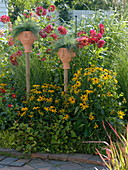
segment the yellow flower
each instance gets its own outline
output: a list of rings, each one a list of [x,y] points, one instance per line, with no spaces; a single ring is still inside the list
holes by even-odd
[[[69,115],[67,114],[62,118],[65,120],[69,119]]]
[[[98,128],[97,122],[96,124],[95,122],[94,129]]]
[[[98,84],[99,83],[99,79],[95,77],[96,78],[91,78],[93,84]]]
[[[44,110],[49,111],[49,107],[44,107]]]
[[[75,85],[78,87],[82,86],[81,85],[81,82],[79,81],[77,81]]]
[[[43,96],[39,96],[39,98],[37,100],[38,102],[43,101],[45,101],[46,98]]]
[[[34,110],[40,109],[40,107],[33,107],[33,111]]]
[[[0,86],[6,86],[8,84],[1,83]]]
[[[56,91],[52,90],[48,90],[49,93],[54,93]]]
[[[44,113],[39,110],[38,109],[38,113],[41,115],[44,115]]]
[[[26,115],[26,111],[25,111],[19,116],[25,116]]]
[[[54,100],[51,98],[46,98],[46,102],[50,103],[51,102]]]
[[[95,92],[92,90],[86,90],[84,91],[88,94]]]
[[[122,119],[124,118],[122,117],[126,115],[125,114],[124,112],[120,110],[120,111],[117,112],[119,118]]]
[[[81,92],[81,89],[77,89],[79,90],[74,90],[74,93],[77,94]]]
[[[40,94],[43,92],[36,90],[32,93]]]
[[[38,88],[41,86],[39,85],[34,85],[31,87]]]
[[[110,92],[107,92],[107,96],[110,97],[114,95]]]
[[[95,115],[94,117],[92,111],[89,116],[90,121],[91,120],[94,120],[95,119]]]
[[[21,107],[21,111],[27,111],[29,109],[27,107],[23,107],[22,109]]]
[[[29,102],[25,101],[23,101],[21,102],[27,104]]]
[[[55,100],[55,103],[59,103],[59,100]]]
[[[84,110],[88,108],[90,106],[88,104],[84,103],[80,103],[81,108]]]
[[[88,99],[88,95],[86,93],[85,95],[83,95],[79,98],[84,102],[86,102]]]
[[[30,114],[32,115],[27,115],[32,118],[34,115]]]
[[[75,81],[79,78],[79,74],[75,73],[74,74],[74,78],[73,76],[72,80]]]
[[[31,101],[35,99],[34,98],[36,97],[32,96],[28,99]]]
[[[60,109],[59,111],[60,113],[64,113],[65,111],[65,109]]]
[[[93,74],[90,72],[86,72],[85,71],[84,76]]]
[[[68,100],[71,104],[74,104],[76,100],[75,99],[74,97],[69,97]]]

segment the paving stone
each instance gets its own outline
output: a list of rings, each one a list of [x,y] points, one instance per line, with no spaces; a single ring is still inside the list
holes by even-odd
[[[4,159],[5,160],[0,161],[0,164],[3,165],[8,165],[15,161],[19,159],[20,158],[16,158],[8,157]]]
[[[71,163],[64,164],[60,166],[61,169],[70,170],[84,170],[85,168],[78,164],[70,162]]]
[[[15,166],[20,166],[18,167],[22,166],[30,161],[32,159],[18,159],[17,161],[13,162],[10,164],[8,165]]]
[[[48,159],[49,155],[50,154],[44,153],[32,153],[31,156],[31,158],[35,158]]]
[[[74,155],[69,155],[68,160],[68,161],[77,162],[87,162],[85,161],[92,157],[92,155],[80,154],[72,154]]]
[[[48,167],[52,167],[53,165],[47,162],[46,162],[43,161],[38,163],[34,164],[36,163],[31,163],[31,162],[27,164],[30,166],[36,168],[41,168]]]
[[[0,161],[6,158],[6,156],[2,155],[0,155]]]
[[[22,167],[9,167],[9,170],[34,170],[36,169],[28,165],[26,165]],[[1,169],[0,168],[0,170],[1,170]]]
[[[61,165],[67,163],[69,163],[69,161],[64,161],[52,160],[48,160],[46,161],[54,165]]]
[[[63,170],[58,167],[46,167],[44,168],[40,168],[37,170]]]

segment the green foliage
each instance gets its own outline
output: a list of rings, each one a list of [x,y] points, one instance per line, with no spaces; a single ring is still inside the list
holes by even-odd
[[[36,23],[32,20],[28,19],[30,20],[20,21],[22,22],[17,24],[19,25],[15,25],[13,28],[12,35],[15,39],[21,32],[26,31],[31,31],[34,35],[38,36],[39,32],[39,25],[36,24],[38,23]]]
[[[15,142],[15,135],[12,131],[6,130],[4,131],[0,131],[0,148],[13,148],[13,146]]]

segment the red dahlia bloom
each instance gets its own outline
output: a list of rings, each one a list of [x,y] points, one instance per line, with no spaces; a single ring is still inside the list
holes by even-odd
[[[104,46],[105,42],[104,40],[99,40],[97,44],[98,48],[100,48]]]
[[[103,24],[99,24],[99,27],[100,31],[99,31],[103,36],[104,32],[104,25]]]
[[[2,15],[0,18],[0,22],[1,22],[5,23],[10,22],[10,17],[6,15]]]
[[[94,29],[90,30],[90,37],[92,37],[96,36],[96,30],[92,30]]]
[[[47,36],[47,34],[46,34],[44,29],[41,29],[39,33],[39,34],[42,38],[46,38]]]
[[[22,51],[20,50],[16,52],[17,57],[18,56],[21,56],[22,55]]]
[[[6,90],[4,89],[0,89],[1,94],[2,93],[6,93]]]
[[[79,37],[83,35],[83,34],[87,34],[86,33],[85,31],[81,31],[77,33],[78,38]]]
[[[51,37],[55,40],[59,39],[58,38],[58,35],[54,33],[49,36]]]
[[[45,27],[44,30],[46,33],[49,33],[53,30],[53,26],[51,25],[49,25]]]
[[[54,5],[50,5],[48,9],[49,12],[54,12],[56,10],[56,6]]]
[[[62,35],[66,35],[68,31],[67,30],[64,26],[59,26],[58,28],[58,32]]]
[[[36,10],[36,14],[39,16],[46,15],[47,12],[46,9],[41,6],[39,7],[37,7]]]
[[[82,36],[84,37],[77,38],[79,48],[83,48],[81,47],[86,46],[89,44],[89,37],[87,36]]]
[[[13,105],[12,104],[8,104],[8,107],[13,107]]]
[[[12,94],[12,96],[11,94],[12,98],[16,98],[16,94]]]
[[[13,46],[15,42],[13,38],[10,38],[8,42],[8,44],[9,46]]]

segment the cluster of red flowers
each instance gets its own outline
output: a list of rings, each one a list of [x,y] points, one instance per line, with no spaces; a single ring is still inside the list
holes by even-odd
[[[2,15],[1,17],[0,15],[0,22],[1,22],[5,23],[10,22],[10,17],[6,15]]]
[[[77,40],[79,48],[81,48],[90,44],[97,44],[98,48],[100,48],[104,46],[105,42],[105,41],[100,39],[103,37],[104,31],[104,26],[103,24],[99,24],[99,31],[97,34],[96,30],[92,29],[91,31],[90,29],[90,36],[86,36],[86,32],[82,31],[81,31],[77,34],[78,36]],[[84,36],[80,36],[82,35],[84,34]]]
[[[17,51],[17,52],[11,55],[10,57],[10,61],[13,65],[17,66],[18,65],[17,58],[17,57],[22,55],[22,51]]]
[[[3,87],[1,88],[0,89],[0,97],[2,97],[2,102],[6,102],[6,100],[3,95],[9,91],[7,90]],[[14,90],[14,88],[9,89],[11,90],[11,95],[9,92],[9,96],[14,99],[18,97],[17,96],[15,93],[14,94],[12,90]],[[13,104],[8,104],[7,107],[11,107],[9,108],[13,107]]]
[[[48,9],[45,9],[45,8],[41,6],[36,8],[36,14],[39,16],[43,16],[47,14],[47,10],[49,12],[54,12],[56,9],[55,5],[50,5]]]

